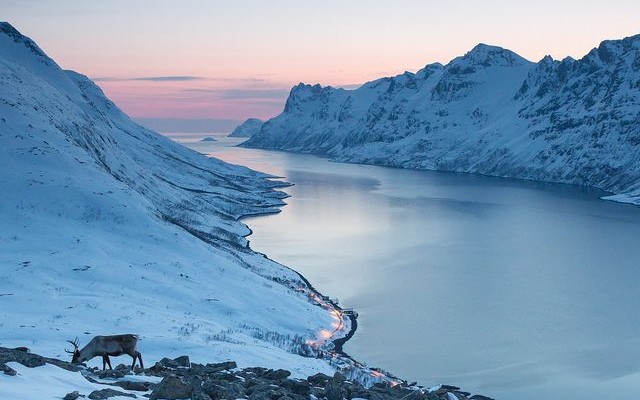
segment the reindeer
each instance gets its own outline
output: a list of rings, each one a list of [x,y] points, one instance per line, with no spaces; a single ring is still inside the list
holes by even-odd
[[[74,345],[74,351],[66,350],[64,351],[73,355],[71,363],[81,363],[89,360],[97,356],[102,356],[103,362],[103,370],[105,370],[107,365],[112,369],[109,356],[119,356],[123,354],[128,354],[134,359],[131,368],[133,370],[136,363],[136,359],[139,360],[140,367],[144,369],[141,353],[137,351],[136,346],[138,339],[138,335],[128,334],[120,334],[122,335],[100,336],[96,336],[85,346],[81,349],[78,348],[78,341],[77,336],[74,341],[66,341]]]

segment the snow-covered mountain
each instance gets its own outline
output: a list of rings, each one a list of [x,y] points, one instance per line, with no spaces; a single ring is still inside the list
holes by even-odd
[[[250,137],[260,130],[263,123],[263,121],[259,119],[255,118],[249,118],[235,128],[228,136],[231,137]]]
[[[611,199],[640,204],[640,35],[619,40],[606,41],[579,60],[568,58],[558,62],[547,56],[538,63],[531,63],[509,50],[481,44],[445,65],[430,64],[420,71],[372,81],[354,90],[300,84],[292,89],[282,114],[264,123],[260,131],[245,142],[243,146],[322,154],[340,161],[367,163],[409,168],[465,172],[594,186],[613,192]]]
[[[41,354],[68,357],[63,351],[66,340],[78,336],[82,345],[95,334],[136,333],[141,337],[139,348],[148,364],[160,356],[190,353],[193,360],[236,360],[242,366],[285,367],[305,376],[316,371],[332,372],[327,363],[293,354],[305,350],[305,342],[341,337],[349,331],[349,319],[341,321],[339,313],[310,299],[315,296],[296,273],[250,250],[244,237],[251,231],[237,219],[243,215],[276,211],[284,194],[274,189],[280,185],[263,174],[203,156],[136,124],[123,113],[86,76],[63,70],[36,45],[7,23],[0,23],[0,310],[0,346],[28,346]]]

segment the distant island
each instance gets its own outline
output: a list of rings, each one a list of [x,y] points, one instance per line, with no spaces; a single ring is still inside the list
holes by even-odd
[[[236,127],[227,137],[244,137],[248,138],[253,136],[254,134],[259,132],[263,125],[264,121],[256,118],[249,118],[241,124]]]
[[[217,140],[215,138],[211,137],[206,137],[199,140],[202,142],[216,142]]]

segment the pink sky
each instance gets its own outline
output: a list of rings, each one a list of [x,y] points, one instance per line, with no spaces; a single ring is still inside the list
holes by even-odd
[[[415,70],[435,61],[445,63],[481,42],[506,47],[535,62],[548,53],[555,58],[581,57],[603,40],[620,38],[640,33],[640,1],[620,0],[599,1],[581,0],[504,1],[354,0],[303,1],[299,0],[150,0],[93,2],[77,0],[0,0],[0,16],[35,41],[64,68],[72,69],[94,78],[107,94],[126,112],[136,118],[208,118],[243,119],[249,117],[267,118],[280,113],[290,87],[299,82],[328,84],[340,86],[357,84],[380,77]]]

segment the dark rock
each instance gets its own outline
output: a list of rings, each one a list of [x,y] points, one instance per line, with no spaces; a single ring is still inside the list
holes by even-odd
[[[210,374],[210,376],[214,376],[217,378],[216,379],[228,382],[236,382],[241,380],[239,377],[231,373],[219,372],[214,374]]]
[[[318,387],[314,386],[312,387],[311,388],[311,395],[312,395],[319,399],[325,398],[325,392],[323,387]]]
[[[233,382],[223,379],[216,379],[219,378],[223,378],[223,376],[218,376],[214,377],[207,378],[202,384],[201,387],[204,392],[213,399],[228,398],[242,398],[245,394],[245,387],[238,382]]]
[[[188,368],[191,365],[189,357],[185,355],[173,359],[173,362],[176,364],[180,367],[184,367]]]
[[[246,374],[251,375],[262,376],[262,374],[268,370],[267,368],[257,367],[248,367],[250,368],[245,368],[244,371]]]
[[[213,399],[202,390],[199,389],[194,391],[191,397],[191,400],[211,400]]]
[[[17,373],[14,369],[10,367],[3,363],[0,363],[0,371],[1,371],[5,374],[11,376],[15,376]]]
[[[347,398],[347,392],[345,388],[343,388],[340,381],[330,380],[325,386],[325,395],[327,400],[341,400]]]
[[[288,396],[289,394],[286,389],[273,384],[267,383],[259,383],[261,384],[254,385],[250,387],[246,390],[246,394],[250,400],[277,400],[285,396]]]
[[[80,371],[79,367],[71,363],[56,359],[44,357],[39,355],[30,353],[28,348],[24,347],[8,348],[0,347],[0,365],[9,362],[17,362],[26,367],[31,368],[42,366],[48,363],[70,371]]]
[[[74,391],[69,393],[68,393],[64,396],[63,400],[75,400],[81,397],[78,391]],[[83,395],[82,397],[84,397]]]
[[[45,365],[45,358],[41,356],[18,350],[6,348],[0,348],[0,363],[17,362],[21,364],[26,367],[31,368],[37,367]]]
[[[177,368],[177,364],[174,364],[173,360],[165,357],[166,358],[163,358],[154,365],[154,366],[150,368],[155,371],[161,371],[167,369],[172,369]]]
[[[109,378],[116,379],[120,379],[127,375],[129,373],[129,369],[128,368],[124,369],[116,367],[116,369],[110,370],[94,370],[92,374],[101,379]]]
[[[186,399],[190,398],[193,392],[193,388],[177,376],[165,376],[162,380],[152,392],[150,398],[151,400],[160,399],[166,399],[170,400],[181,399]]]
[[[349,392],[349,398],[351,399],[355,398],[359,398],[375,400],[379,400],[383,399],[383,397],[376,393],[363,388],[355,388]]]
[[[106,389],[98,390],[94,391],[89,394],[88,398],[94,400],[102,400],[107,399],[111,397],[120,396],[135,398],[137,397],[135,395],[108,388]]]
[[[212,399],[218,399],[225,398],[227,393],[225,386],[221,385],[217,382],[208,381],[204,382],[201,388],[204,393]]]
[[[113,383],[113,385],[117,386],[123,388],[121,389],[136,391],[142,391],[146,392],[146,391],[150,390],[151,384],[147,382],[130,381],[124,380],[122,381],[118,381]]]
[[[470,397],[469,400],[495,400],[492,398],[481,395],[474,395]]]
[[[342,374],[340,372],[336,372],[333,377],[333,380],[337,382],[344,382],[346,381],[346,377]]]
[[[168,369],[173,370],[180,368],[190,368],[191,364],[188,356],[181,356],[174,359],[164,358],[157,362],[150,370],[157,371],[163,371]]]
[[[322,373],[318,373],[316,374],[308,377],[307,380],[311,385],[318,386],[324,386],[329,379],[331,379],[332,378],[327,375]]]
[[[289,379],[285,379],[280,382],[280,386],[288,390],[294,394],[308,397],[311,392],[311,387],[309,383],[304,381],[295,380]]]
[[[273,370],[270,369],[263,373],[262,377],[266,379],[271,380],[278,381],[287,378],[291,375],[291,372],[286,370],[281,369]]]
[[[204,370],[206,374],[211,374],[227,370],[229,370],[237,368],[237,364],[233,361],[227,361],[229,362],[215,363],[208,363],[204,366]]]

